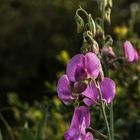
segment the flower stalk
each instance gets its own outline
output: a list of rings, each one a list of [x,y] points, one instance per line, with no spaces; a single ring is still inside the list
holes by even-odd
[[[96,87],[98,91],[99,97],[101,108],[101,112],[103,116],[105,123],[105,125],[107,130],[107,134],[108,140],[111,140],[111,137],[109,124],[107,118],[107,116],[105,110],[105,105],[104,104],[102,95],[100,87],[98,80],[96,86]]]
[[[114,123],[113,108],[113,102],[111,102],[110,105],[109,113],[110,123],[110,129],[109,126],[107,119],[107,116],[106,118],[105,113],[104,115],[105,117],[104,117],[107,129],[109,140],[114,140]],[[104,31],[104,27],[105,15],[105,1],[107,0],[103,0],[102,3],[102,28]],[[108,75],[109,71],[108,73],[109,69],[107,66],[105,69],[105,77],[106,75],[108,78],[109,73]],[[103,47],[105,45],[104,34],[103,36],[103,45],[102,43]],[[103,107],[102,111],[104,109],[105,110],[103,106],[102,109]],[[98,93],[102,95],[100,92]],[[98,90],[100,91],[99,88]]]

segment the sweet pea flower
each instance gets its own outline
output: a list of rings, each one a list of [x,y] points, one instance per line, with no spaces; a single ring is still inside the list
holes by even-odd
[[[100,87],[102,95],[103,98],[106,103],[111,103],[115,96],[115,83],[112,79],[108,78],[105,77],[103,81],[99,82]],[[86,97],[83,100],[85,104],[89,106],[93,105],[97,105],[95,104],[99,103],[99,97],[97,89],[94,83],[92,81],[83,93],[82,94]]]
[[[66,104],[67,104],[73,101],[75,98],[76,97],[72,96],[71,85],[71,83],[68,78],[67,75],[62,75],[59,80],[57,86],[58,97]]]
[[[94,79],[96,79],[98,76],[99,75],[100,61],[97,56],[93,53],[90,52],[84,55],[82,54],[78,54],[71,58],[69,62],[68,63],[66,71],[66,73],[70,81],[74,82],[79,81],[86,79],[90,77]]]
[[[84,83],[80,81],[78,82],[72,82],[68,79],[67,75],[62,75],[58,81],[57,88],[58,96],[60,100],[62,100],[65,104],[69,104],[70,103],[75,99],[76,99],[76,94],[78,94],[82,92],[86,89],[87,85]]]
[[[93,136],[91,132],[87,132],[85,140],[94,140]]]
[[[85,55],[81,54],[76,55],[73,57],[71,59],[68,63],[66,73],[65,75],[61,76],[59,80],[58,81],[57,87],[58,97],[66,104],[67,104],[73,101],[77,97],[74,95],[81,93],[86,89],[87,85],[82,81],[88,78],[92,78],[95,79],[99,75],[100,67],[100,61],[97,56],[93,53],[90,52]]]
[[[123,46],[124,48],[125,58],[126,58],[128,62],[136,62],[138,59],[138,52],[137,51],[133,46],[130,41],[125,41]]]
[[[70,128],[66,131],[64,136],[65,138],[65,140],[94,140],[92,134],[89,132],[86,133],[86,127],[87,129],[90,125],[90,113],[87,107],[85,106],[81,106],[76,108],[75,109],[71,123]]]

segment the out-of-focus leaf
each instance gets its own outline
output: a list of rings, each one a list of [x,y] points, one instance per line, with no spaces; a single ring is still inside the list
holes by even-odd
[[[8,96],[8,100],[11,105],[16,105],[14,106],[22,107],[22,103],[21,103],[17,94],[18,93],[12,92],[10,92]]]
[[[3,140],[2,134],[0,129],[0,140]]]
[[[43,140],[44,133],[47,119],[46,116],[47,111],[45,111],[41,120],[38,126],[37,132],[36,133],[35,140]]]
[[[24,128],[21,135],[21,139],[19,140],[34,140],[33,133],[32,135],[31,129],[27,128]]]

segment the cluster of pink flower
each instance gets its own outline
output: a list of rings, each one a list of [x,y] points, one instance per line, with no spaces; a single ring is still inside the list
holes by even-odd
[[[65,140],[92,140],[94,139],[92,134],[93,133],[85,131],[90,127],[90,113],[88,107],[89,106],[96,105],[100,103],[98,89],[97,91],[96,79],[98,79],[102,97],[105,103],[111,103],[115,96],[115,82],[111,79],[103,76],[101,73],[102,68],[101,63],[99,58],[95,53],[91,52],[87,52],[84,56],[84,54],[78,54],[71,58],[72,59],[68,62],[66,70],[66,74],[61,76],[58,82],[57,88],[58,96],[65,104],[68,104],[82,99],[84,104],[83,106],[77,107],[75,109],[74,113],[69,130],[66,131],[65,136]],[[138,59],[138,54],[137,52],[129,41],[125,41],[124,45],[125,59],[129,62],[136,62]],[[100,78],[100,75],[102,75],[102,78]],[[107,53],[106,50],[105,53]]]

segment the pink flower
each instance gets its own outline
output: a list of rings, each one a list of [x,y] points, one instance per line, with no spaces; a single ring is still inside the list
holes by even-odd
[[[75,98],[72,94],[71,83],[68,78],[67,75],[62,75],[59,80],[57,86],[57,90],[59,99],[60,99],[66,104],[67,104],[73,101]]]
[[[138,59],[138,52],[137,51],[133,46],[130,41],[125,41],[123,46],[124,48],[125,58],[126,58],[128,62],[136,62]]]
[[[86,89],[87,85],[84,83],[82,81],[88,78],[96,79],[98,77],[100,69],[100,61],[98,57],[93,53],[87,53],[86,55],[80,54],[78,54],[71,58],[71,59],[68,63],[66,73],[65,75],[61,76],[59,80],[58,81],[57,87],[58,97],[66,104],[68,104],[72,102],[76,97],[74,94],[81,93]]]
[[[99,74],[100,62],[99,58],[93,53],[90,52],[84,55],[82,54],[78,54],[71,58],[71,59],[68,63],[66,71],[66,73],[70,81],[74,82],[76,81],[80,81],[85,79],[91,77],[94,79],[96,79],[97,78]]]
[[[76,108],[75,109],[71,123],[70,127],[66,132],[64,136],[65,138],[65,140],[94,140],[92,134],[90,132],[86,132],[86,127],[87,129],[90,125],[90,114],[89,109],[85,106],[81,106]]]
[[[112,79],[105,77],[103,81],[99,82],[100,87],[102,95],[103,98],[106,103],[111,103],[115,96],[115,83]],[[92,82],[91,81],[90,86],[89,84],[87,88],[82,94],[86,97],[83,100],[85,104],[89,106],[94,105],[96,105],[99,101],[99,97],[97,89],[94,83]]]

